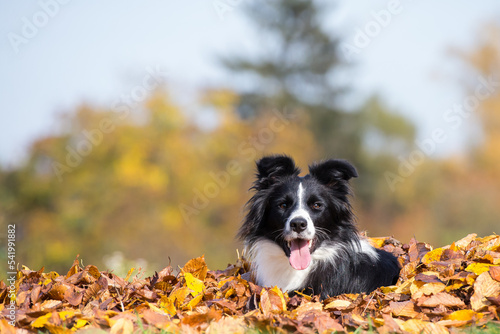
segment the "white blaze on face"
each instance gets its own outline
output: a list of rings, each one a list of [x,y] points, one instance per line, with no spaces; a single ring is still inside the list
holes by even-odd
[[[285,229],[286,234],[293,238],[297,238],[298,234],[292,230],[290,224],[293,219],[297,218],[301,218],[305,219],[307,223],[307,227],[305,231],[301,233],[301,237],[305,239],[312,239],[315,234],[315,230],[313,222],[311,217],[307,209],[307,205],[305,195],[305,190],[300,182],[297,192],[297,202],[298,204],[296,208],[291,214],[286,222]]]

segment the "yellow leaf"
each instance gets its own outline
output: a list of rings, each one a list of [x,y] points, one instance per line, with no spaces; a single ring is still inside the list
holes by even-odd
[[[169,297],[173,302],[176,302],[177,307],[178,307],[183,304],[185,299],[190,292],[188,288],[187,287],[183,287],[183,288],[176,289],[172,291]]]
[[[88,321],[84,319],[78,319],[72,328],[73,331],[77,331],[76,330],[81,328],[88,324]]]
[[[53,280],[58,277],[59,277],[59,274],[57,272],[53,271],[50,271],[52,272],[42,274],[42,277],[45,278],[51,279]]]
[[[225,294],[225,298],[227,299],[233,294],[236,292],[234,288],[231,288],[227,290]]]
[[[382,248],[386,239],[387,238],[374,238],[371,237],[367,238],[371,245],[377,248]]]
[[[448,292],[459,289],[460,288],[465,285],[463,284],[465,283],[459,282],[455,283],[452,284],[448,285],[447,285],[445,290]]]
[[[443,248],[437,248],[425,254],[421,261],[425,264],[427,265],[432,262],[437,261],[439,261],[444,250]]]
[[[302,293],[298,291],[295,291],[295,293],[301,296],[307,300],[307,301],[311,301],[312,297],[308,295]]]
[[[426,322],[422,320],[416,319],[410,319],[410,320],[403,322],[405,323],[400,324],[401,329],[412,334],[418,334],[422,332],[429,322]]]
[[[444,317],[444,320],[457,320],[468,321],[481,319],[484,316],[483,313],[479,313],[472,310],[466,310],[468,309],[464,310],[459,310],[452,313]]]
[[[184,275],[186,282],[187,287],[191,290],[193,290],[191,292],[192,296],[195,296],[203,292],[204,288],[204,282],[199,279],[195,277],[190,273],[185,273]]]
[[[402,294],[406,294],[411,293],[411,288],[414,282],[415,282],[415,278],[413,277],[410,279],[405,281],[399,286],[397,288],[395,292],[396,293]]]
[[[132,268],[128,271],[127,275],[124,280],[127,281],[128,281],[132,274],[135,269],[136,268]]]
[[[477,275],[473,273],[469,274],[466,278],[466,280],[465,280],[467,284],[472,286],[475,282],[476,279],[478,275]]]
[[[221,289],[226,283],[235,279],[235,277],[228,277],[230,278],[222,279],[222,280],[218,282],[217,287],[219,289]]]
[[[44,315],[39,317],[32,322],[31,325],[34,328],[41,328],[45,326],[48,322],[52,315],[51,313],[48,313]]]
[[[158,305],[163,311],[167,312],[170,316],[174,316],[176,313],[176,309],[174,305],[174,299],[169,297],[163,296],[158,303]]]
[[[492,265],[493,264],[481,263],[472,263],[465,269],[466,271],[476,273],[474,274],[479,275],[485,272],[487,272]]]
[[[391,285],[393,286],[386,286],[380,287],[381,291],[385,294],[389,293],[394,292],[396,291],[398,287],[395,285]]]
[[[186,308],[190,310],[191,310],[202,300],[203,296],[203,294],[200,294],[198,295],[189,301],[185,307]]]
[[[62,321],[64,321],[76,315],[76,312],[73,310],[66,310],[68,311],[64,311],[58,312],[58,314]]]

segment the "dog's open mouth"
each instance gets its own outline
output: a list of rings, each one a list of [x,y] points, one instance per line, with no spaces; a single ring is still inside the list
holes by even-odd
[[[311,258],[310,250],[312,246],[312,240],[300,239],[294,239],[289,241],[288,242],[288,246],[290,250],[289,262],[292,267],[297,270],[303,270],[307,268],[310,264]]]

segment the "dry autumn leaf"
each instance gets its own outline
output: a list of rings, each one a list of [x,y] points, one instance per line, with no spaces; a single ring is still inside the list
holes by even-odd
[[[471,306],[474,311],[481,311],[486,309],[492,303],[486,297],[498,297],[500,294],[500,282],[495,280],[490,276],[489,272],[485,272],[479,275],[474,284],[474,293],[470,300]]]
[[[43,269],[35,271],[25,267],[17,273],[15,305],[19,309],[16,326],[29,331],[47,331],[55,333],[68,333],[83,330],[105,329],[114,333],[133,333],[142,328],[154,331],[163,330],[171,332],[244,333],[249,327],[264,331],[307,333],[319,332],[368,330],[371,325],[377,333],[447,333],[457,327],[496,321],[500,304],[499,266],[494,264],[500,240],[497,236],[478,238],[474,235],[470,235],[451,245],[431,250],[431,246],[413,239],[409,245],[403,245],[391,238],[374,238],[378,246],[389,247],[394,254],[400,254],[399,260],[403,267],[400,280],[395,286],[383,287],[369,294],[349,294],[334,296],[322,301],[317,297],[297,292],[291,297],[277,287],[260,287],[242,277],[251,278],[250,266],[243,258],[223,271],[209,271],[203,257],[192,259],[175,275],[170,266],[147,278],[132,274],[132,269],[125,279],[108,272],[101,272],[94,266],[81,267],[77,258],[66,275],[61,276],[54,272],[44,273]],[[0,333],[15,333],[15,328],[7,321],[9,300],[7,283],[0,282]]]
[[[489,273],[492,278],[497,281],[500,282],[500,266],[491,266],[493,267],[489,267]]]

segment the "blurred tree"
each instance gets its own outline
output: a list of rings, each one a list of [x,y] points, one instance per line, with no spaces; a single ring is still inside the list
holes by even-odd
[[[322,19],[328,11],[326,5],[311,1],[297,0],[289,1],[280,0],[266,3],[250,3],[245,6],[247,15],[259,31],[259,43],[265,51],[256,56],[228,56],[223,58],[223,63],[229,70],[248,76],[254,81],[250,89],[241,93],[241,101],[238,110],[245,117],[261,112],[264,106],[281,108],[292,106],[306,110],[311,116],[311,127],[325,154],[332,154],[352,158],[360,147],[360,132],[357,128],[358,121],[353,113],[343,112],[338,106],[339,93],[345,88],[335,86],[336,72],[344,63],[338,55],[338,40],[326,32],[322,26]]]
[[[248,198],[248,189],[253,174],[254,160],[264,154],[283,150],[292,154],[303,162],[312,160],[307,148],[314,145],[312,134],[304,130],[299,138],[295,135],[307,121],[307,115],[292,117],[278,110],[263,114],[250,121],[240,119],[234,109],[238,99],[233,92],[213,89],[204,93],[195,116],[190,117],[163,92],[158,92],[135,110],[100,110],[85,106],[67,115],[61,122],[62,134],[39,139],[33,144],[27,163],[14,170],[0,170],[0,224],[16,224],[18,234],[17,261],[35,268],[43,267],[60,271],[68,269],[76,255],[80,254],[85,264],[103,265],[103,258],[129,260],[146,259],[149,263],[148,270],[157,270],[168,264],[181,265],[190,258],[206,254],[209,265],[215,268],[222,268],[235,259],[237,246],[234,236],[239,225],[243,205]],[[206,113],[215,125],[208,129],[195,122]],[[134,121],[133,113],[140,113],[141,122]]]
[[[456,109],[450,109],[446,115],[447,126],[444,130],[446,135],[452,130],[467,134],[472,126],[479,125],[479,132],[475,132],[467,138],[469,146],[464,152],[451,157],[432,160],[428,159],[420,165],[415,167],[415,171],[396,187],[394,199],[402,209],[392,219],[393,229],[396,235],[408,235],[410,231],[420,238],[435,244],[445,244],[471,233],[485,235],[497,232],[500,225],[500,157],[500,50],[500,27],[490,25],[480,32],[477,46],[471,50],[454,51],[464,62],[464,70],[459,72],[465,97]]]
[[[282,108],[291,106],[308,114],[310,118],[309,129],[314,135],[317,145],[313,149],[317,158],[339,157],[351,160],[359,170],[363,181],[356,182],[360,205],[364,207],[372,207],[379,198],[381,188],[375,187],[383,177],[383,172],[397,165],[397,154],[412,148],[415,131],[413,125],[402,116],[392,112],[375,97],[360,106],[358,110],[348,110],[341,106],[340,99],[345,97],[348,87],[338,84],[347,66],[340,55],[339,40],[326,30],[323,25],[331,11],[326,2],[302,0],[279,0],[265,3],[250,3],[245,6],[246,14],[258,30],[260,50],[265,50],[256,55],[237,55],[222,57],[222,63],[228,70],[238,74],[252,84],[240,93],[241,98],[238,110],[243,117],[250,117],[268,110],[270,106]]]

